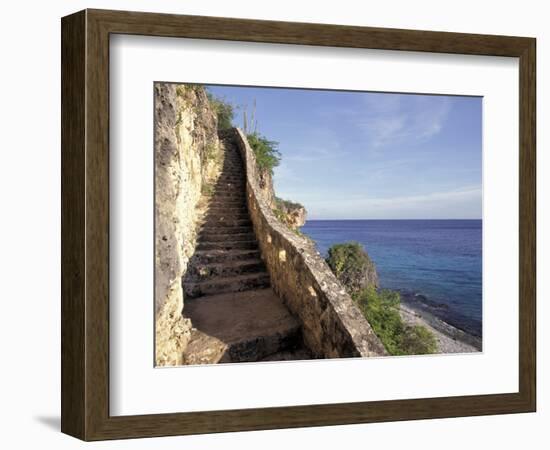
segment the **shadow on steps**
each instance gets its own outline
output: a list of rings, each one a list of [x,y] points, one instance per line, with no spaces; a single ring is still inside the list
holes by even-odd
[[[263,262],[248,210],[246,199],[246,182],[243,161],[234,143],[226,138],[224,163],[218,180],[208,200],[206,213],[199,231],[195,253],[190,260],[182,285],[185,297],[184,315],[191,319],[194,329],[185,357],[187,364],[202,364],[223,362],[270,361],[301,359],[310,359],[311,355],[303,343],[300,323],[290,314],[281,300],[272,290],[269,275]]]

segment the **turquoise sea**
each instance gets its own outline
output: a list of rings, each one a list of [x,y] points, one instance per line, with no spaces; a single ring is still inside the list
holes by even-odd
[[[401,291],[403,300],[418,303],[425,309],[454,326],[474,335],[482,337],[482,220],[308,220],[301,230],[315,241],[320,252],[324,257],[331,244],[356,241],[362,244],[377,267],[381,287]]]

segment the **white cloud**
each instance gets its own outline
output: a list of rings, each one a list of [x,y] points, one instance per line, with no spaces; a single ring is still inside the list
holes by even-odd
[[[275,183],[290,183],[299,181],[304,177],[300,177],[292,167],[288,163],[286,159],[282,159],[280,165],[274,168],[274,179]]]
[[[296,162],[311,162],[315,161],[339,158],[345,155],[349,152],[339,151],[334,151],[334,149],[330,149],[323,147],[319,147],[313,148],[303,148],[293,153],[283,156],[287,161]]]
[[[344,150],[340,144],[339,140],[334,135],[331,131],[321,128],[307,130],[307,135],[302,136],[306,144],[295,148],[281,148],[282,160],[293,163],[306,163],[324,160],[336,159],[348,154],[349,152]],[[308,143],[310,142],[321,143],[314,146]]]
[[[370,197],[366,194],[320,200],[312,200],[305,203],[309,210],[311,218],[327,218],[356,219],[383,218],[387,219],[396,218],[479,218],[481,214],[481,201],[482,191],[480,186],[467,186],[458,189],[430,193],[426,194],[394,197]]]
[[[451,104],[448,98],[444,97],[380,94],[370,94],[365,97],[365,115],[356,121],[358,126],[363,129],[372,148],[376,150],[394,144],[423,142],[434,136],[440,132],[449,113]]]

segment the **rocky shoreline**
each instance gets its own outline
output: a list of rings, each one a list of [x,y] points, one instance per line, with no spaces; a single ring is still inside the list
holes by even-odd
[[[402,294],[400,312],[401,316],[405,323],[412,325],[422,325],[429,329],[435,336],[438,344],[438,353],[470,353],[482,351],[482,339],[457,328],[442,320],[424,309],[418,305],[418,301],[411,300],[408,296]]]

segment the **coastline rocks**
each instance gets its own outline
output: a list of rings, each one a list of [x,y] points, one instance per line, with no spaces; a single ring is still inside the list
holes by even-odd
[[[275,213],[280,220],[288,226],[293,229],[297,229],[301,227],[305,224],[307,212],[304,206],[298,203],[285,200],[275,197]]]
[[[447,304],[433,300],[423,294],[405,289],[398,289],[401,300],[401,304],[413,309],[418,312],[436,318],[446,324],[451,328],[459,330],[467,336],[466,340],[469,344],[479,347],[481,342],[482,330],[481,323],[476,323],[464,315],[452,308]]]

